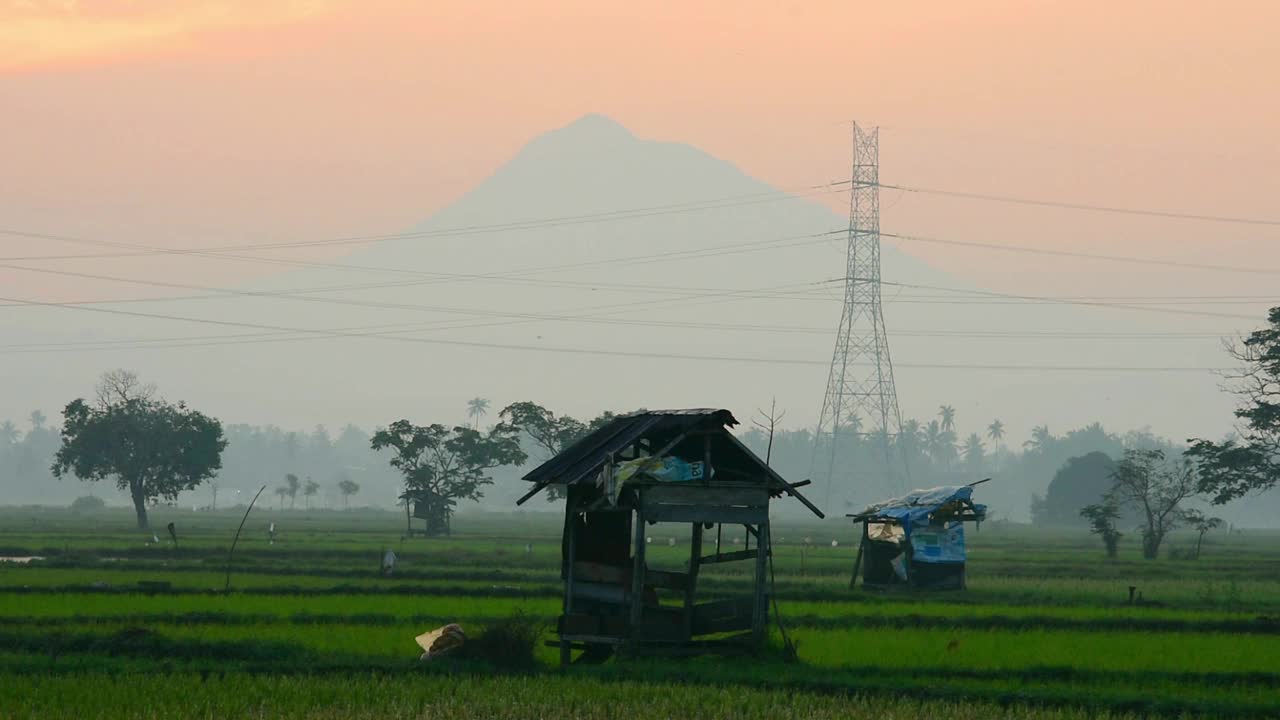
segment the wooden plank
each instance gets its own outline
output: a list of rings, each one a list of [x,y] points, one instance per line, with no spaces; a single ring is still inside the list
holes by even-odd
[[[619,584],[607,584],[578,581],[573,585],[573,597],[620,605],[626,605],[630,599],[625,588]]]
[[[702,564],[707,564],[729,562],[755,558],[757,553],[750,550],[744,550],[702,557],[698,560]]]
[[[767,507],[735,507],[672,505],[657,505],[646,508],[646,519],[661,522],[706,522],[730,524],[758,524],[767,518],[768,512]]]
[[[535,496],[551,483],[550,480],[536,483],[532,489],[516,501],[517,506],[523,505],[528,500]]]
[[[651,569],[646,571],[646,575],[645,582],[648,587],[684,591],[687,589],[689,582],[689,577],[688,573],[656,570]]]
[[[686,640],[692,637],[693,607],[695,602],[696,589],[703,533],[703,523],[693,523],[690,547],[690,557],[684,601],[684,632]]]
[[[693,615],[692,635],[696,636],[716,633],[742,631],[751,629],[752,622],[753,598],[735,598],[695,605]]]
[[[566,635],[600,634],[600,619],[596,616],[581,614],[563,614],[558,621],[558,635]]]
[[[756,561],[753,611],[751,628],[754,639],[759,644],[764,643],[768,614],[766,587],[767,560],[770,549],[770,536],[767,518],[758,528],[757,537],[757,557]]]
[[[643,492],[641,500],[635,511],[633,569],[630,614],[631,627],[633,639],[639,639],[641,615],[643,607],[643,592],[645,577],[645,515],[643,499]]]
[[[754,507],[767,506],[769,501],[768,488],[762,485],[742,487],[724,487],[713,485],[667,483],[646,487],[645,502],[649,505],[688,505],[739,506]]]
[[[574,576],[584,581],[602,583],[614,583],[621,584],[626,580],[626,568],[602,563],[588,562],[574,562],[573,567]]]

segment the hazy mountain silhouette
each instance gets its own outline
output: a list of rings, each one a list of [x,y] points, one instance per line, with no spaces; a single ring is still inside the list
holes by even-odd
[[[259,297],[129,305],[128,309],[291,328],[340,328],[349,333],[397,333],[426,342],[400,342],[355,338],[312,340],[246,337],[239,344],[50,355],[5,355],[9,378],[29,378],[10,393],[9,416],[21,416],[37,405],[52,413],[71,397],[88,392],[97,373],[112,366],[133,367],[169,394],[232,420],[297,426],[384,423],[404,416],[420,421],[461,422],[466,399],[481,395],[501,405],[530,398],[575,415],[645,406],[726,406],[745,416],[775,395],[795,425],[811,423],[821,405],[845,272],[844,235],[812,236],[846,226],[844,216],[810,197],[788,195],[689,145],[642,139],[607,117],[590,114],[565,127],[540,135],[466,195],[397,238],[355,248],[342,262],[360,269],[305,268],[280,273],[248,289],[266,292],[309,290],[304,300]],[[1182,374],[1058,373],[939,368],[946,365],[1223,365],[1223,358],[1212,340],[1188,353],[1184,344],[1060,341],[1060,331],[1118,332],[1178,328],[1178,316],[1118,314],[1092,308],[961,297],[931,288],[967,286],[885,243],[882,260],[887,317],[904,415],[928,418],[944,402],[959,408],[961,432],[978,429],[998,415],[1017,437],[1039,422],[1062,427],[1100,420],[1117,429],[1165,422],[1177,428],[1225,429],[1230,409],[1211,376]],[[31,315],[40,326],[9,324],[13,344],[39,333],[41,340],[258,334],[256,330],[50,311]],[[796,361],[791,363],[691,360],[684,356]],[[601,350],[622,355],[563,352],[559,350]],[[1045,333],[1044,339],[1028,341],[1025,332]],[[593,313],[592,323],[567,321]]]

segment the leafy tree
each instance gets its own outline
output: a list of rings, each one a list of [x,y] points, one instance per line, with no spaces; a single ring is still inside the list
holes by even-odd
[[[1179,504],[1194,497],[1198,494],[1198,485],[1194,468],[1189,460],[1167,461],[1163,450],[1129,449],[1113,471],[1113,489],[1111,494],[1118,502],[1132,504],[1140,513],[1143,520],[1142,530],[1143,556],[1147,559],[1155,559],[1166,535],[1184,521],[1185,515]]]
[[[542,461],[561,453],[579,439],[610,422],[617,416],[608,411],[585,423],[569,416],[558,416],[550,410],[533,402],[524,401],[508,405],[499,414],[499,427],[505,432],[515,432],[517,436],[524,434],[542,451]],[[552,501],[560,498],[560,487],[554,486],[547,490],[547,500]]]
[[[307,509],[310,509],[311,498],[317,494],[320,487],[319,483],[308,478],[303,486],[303,492]]]
[[[1113,497],[1109,496],[1098,503],[1088,505],[1080,509],[1079,515],[1087,520],[1091,528],[1091,532],[1100,536],[1104,543],[1108,557],[1113,559],[1117,556],[1119,539],[1124,535],[1116,528],[1116,523],[1120,516],[1119,506]]]
[[[1082,513],[1083,508],[1100,503],[1113,487],[1112,475],[1116,466],[1115,461],[1103,452],[1091,452],[1086,455],[1070,458],[1053,476],[1042,504],[1033,511],[1033,524],[1047,524],[1070,525],[1077,524],[1080,518],[1091,519]]]
[[[1268,325],[1231,346],[1228,351],[1242,366],[1230,379],[1229,390],[1242,401],[1233,414],[1240,420],[1236,431],[1239,438],[1218,443],[1201,439],[1192,440],[1187,454],[1197,465],[1202,491],[1210,495],[1214,504],[1222,504],[1249,494],[1270,489],[1280,483],[1280,306],[1269,310]]]
[[[426,496],[446,507],[449,501],[478,500],[483,497],[483,488],[493,482],[487,475],[488,471],[499,466],[523,464],[527,456],[520,446],[518,431],[514,428],[500,425],[485,433],[463,426],[450,429],[442,425],[415,426],[406,420],[399,420],[385,429],[378,430],[371,439],[371,447],[377,451],[388,449],[395,451],[389,462],[404,477],[405,495]]]
[[[488,409],[490,405],[490,401],[484,398],[476,397],[469,401],[467,407],[468,416],[473,420],[473,428],[478,430],[478,425],[481,418],[487,415]]]
[[[526,401],[514,403],[503,408],[499,415],[499,426],[505,430],[526,435],[544,452],[544,460],[557,455],[589,431],[587,425],[569,416],[556,416],[554,412],[535,403]]]
[[[349,509],[349,498],[353,495],[358,493],[360,489],[359,484],[350,479],[342,479],[337,484],[338,488],[344,499],[344,507]]]
[[[32,411],[29,415],[29,421],[33,430],[42,430],[47,420],[47,416],[42,411],[37,409]]]
[[[288,472],[285,477],[285,484],[281,489],[284,495],[290,498],[290,508],[293,509],[296,500],[296,496],[301,486],[301,482],[297,475]]]
[[[990,440],[994,442],[1000,442],[1006,435],[1005,427],[1002,421],[998,419],[994,419],[988,426],[987,431],[987,435]]]
[[[122,401],[117,398],[109,404],[92,407],[82,399],[73,400],[63,411],[62,443],[55,456],[52,471],[59,479],[69,473],[83,480],[96,481],[114,477],[120,489],[128,491],[134,504],[139,528],[148,528],[147,505],[159,498],[174,500],[180,492],[192,489],[214,476],[221,467],[221,454],[226,445],[219,422],[180,403],[176,405],[147,397],[134,396]]]
[[[288,497],[289,493],[289,489],[285,486],[279,486],[273,490],[278,499],[278,509],[282,510],[284,498]]]
[[[1201,553],[1203,538],[1208,532],[1223,526],[1224,522],[1221,518],[1209,516],[1197,509],[1191,509],[1183,512],[1183,520],[1198,533],[1194,557],[1198,560]]]

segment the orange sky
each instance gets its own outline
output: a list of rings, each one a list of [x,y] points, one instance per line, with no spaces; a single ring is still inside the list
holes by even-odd
[[[807,185],[846,176],[848,118],[884,126],[882,179],[887,182],[1204,213],[1275,217],[1280,147],[1279,3],[970,1],[921,3],[497,1],[264,0],[0,0],[0,212],[7,227],[171,246],[398,231],[422,219],[485,177],[532,136],[592,111],[608,114],[643,136],[689,142],[779,186]],[[1146,254],[1185,261],[1280,265],[1278,229],[1073,215],[885,193],[885,230],[1096,252]],[[1133,266],[1080,265],[1089,275],[1064,278],[1061,264],[1028,264],[1027,258],[929,246],[903,248],[958,274],[1000,289],[1056,291],[1132,284]],[[57,294],[48,281],[0,271],[0,282],[33,295]],[[48,243],[0,236],[3,255],[56,248]],[[1145,288],[1176,289],[1187,281],[1153,274]],[[1239,278],[1213,278],[1224,288]]]

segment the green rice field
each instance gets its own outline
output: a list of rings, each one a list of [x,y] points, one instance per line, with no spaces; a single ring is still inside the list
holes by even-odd
[[[515,669],[466,658],[421,662],[415,635],[452,621],[470,632],[518,614],[542,626],[546,640],[560,607],[559,517],[549,513],[461,515],[450,538],[401,540],[403,516],[369,511],[254,511],[244,530],[227,588],[227,551],[241,515],[156,509],[152,521],[162,541],[134,528],[132,512],[119,509],[82,517],[60,509],[0,509],[0,557],[21,559],[0,564],[0,718],[312,718],[720,717],[743,718],[891,718],[1280,717],[1280,533],[1253,531],[1209,535],[1200,560],[1141,560],[1136,544],[1123,545],[1120,559],[1107,561],[1097,540],[1082,532],[1049,533],[1025,527],[985,525],[969,537],[968,591],[942,594],[876,593],[847,587],[854,554],[852,527],[839,523],[774,526],[774,595],[787,636],[797,644],[798,660],[787,661],[777,624],[768,650],[755,656],[612,660],[602,665],[559,668],[557,650],[539,644],[535,664]],[[745,591],[750,562],[704,568],[699,590],[709,599]],[[687,536],[653,525],[650,564],[678,569],[687,557]],[[378,573],[383,550],[394,549],[400,559],[394,576]],[[1128,604],[1128,586],[1138,587],[1145,604]],[[1176,535],[1169,547],[1186,548],[1195,538]],[[172,520],[179,540],[172,544],[163,528]],[[271,521],[278,529],[274,544],[264,531]]]

